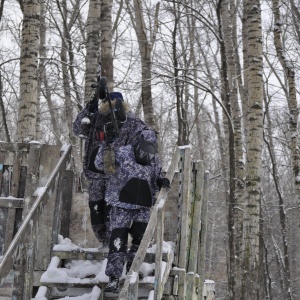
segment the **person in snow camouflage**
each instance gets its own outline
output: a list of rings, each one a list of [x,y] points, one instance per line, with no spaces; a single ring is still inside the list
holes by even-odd
[[[144,130],[150,129],[143,121],[130,112],[129,106],[124,102],[122,94],[118,92],[111,92],[109,95],[114,107],[117,102],[123,105],[125,117],[121,114],[116,113],[117,122],[119,129],[119,135],[116,134],[112,125],[111,114],[108,102],[105,98],[98,107],[98,100],[95,96],[77,116],[73,124],[73,131],[75,135],[85,138],[85,151],[83,167],[84,176],[89,180],[89,186],[88,190],[89,198],[89,204],[92,230],[100,243],[99,248],[107,245],[109,238],[109,231],[107,231],[108,225],[109,208],[104,200],[106,183],[111,174],[105,174],[104,170],[100,170],[95,167],[94,161],[99,148],[104,148],[106,144],[112,145],[113,150],[117,150],[120,147],[135,143],[138,135]]]
[[[117,167],[114,176],[110,177],[107,182],[105,194],[105,201],[112,207],[110,211],[110,226],[111,234],[110,238],[108,259],[105,273],[109,277],[110,281],[104,290],[105,294],[119,292],[119,279],[122,274],[124,265],[127,260],[126,270],[128,272],[142,239],[150,217],[150,209],[155,204],[156,198],[156,193],[162,185],[168,187],[170,183],[167,178],[162,178],[160,161],[157,152],[156,134],[153,130],[144,129],[135,143],[120,147],[115,150],[115,158]],[[96,168],[103,171],[103,148],[99,148],[95,163]],[[127,253],[128,241],[128,234],[132,235],[132,242],[130,248]]]

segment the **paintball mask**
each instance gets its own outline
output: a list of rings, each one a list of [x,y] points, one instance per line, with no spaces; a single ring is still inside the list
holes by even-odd
[[[151,161],[154,157],[157,152],[157,147],[156,143],[150,141],[146,141],[143,136],[141,134],[137,142],[134,146],[134,152],[137,163],[141,164],[142,165],[147,165],[151,163]]]

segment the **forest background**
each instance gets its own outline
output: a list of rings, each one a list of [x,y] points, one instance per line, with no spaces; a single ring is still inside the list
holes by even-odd
[[[160,155],[166,168],[176,146],[191,145],[193,160],[201,160],[210,174],[206,262],[206,277],[215,281],[217,299],[300,299],[299,216],[300,193],[298,108],[300,64],[300,2],[296,0],[166,0],[160,1],[144,0],[0,0],[0,140],[9,142],[37,140],[49,144],[73,144],[73,166],[79,183],[82,160],[83,142],[72,134],[72,121],[94,94],[91,84],[95,82],[98,62],[102,61],[102,75],[107,77],[110,90],[120,91],[134,112],[159,132]]]

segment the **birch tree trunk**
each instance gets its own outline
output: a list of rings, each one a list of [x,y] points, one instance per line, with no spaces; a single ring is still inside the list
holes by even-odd
[[[100,16],[101,24],[101,53],[102,71],[102,75],[107,78],[108,86],[109,90],[112,91],[114,86],[113,70],[114,70],[113,66],[112,45],[112,0],[101,0],[101,18]]]
[[[296,85],[295,72],[291,62],[287,61],[283,48],[281,36],[281,26],[282,26],[279,6],[281,1],[277,0],[272,0],[272,9],[274,16],[274,42],[276,50],[277,56],[284,71],[285,76],[287,83],[287,100],[289,111],[290,116],[289,123],[289,135],[290,139],[289,143],[291,151],[291,158],[295,180],[295,186],[296,194],[298,199],[298,203],[300,206],[300,152],[298,144],[299,137],[298,130],[298,122],[299,112],[296,94]]]
[[[227,198],[228,212],[228,231],[229,253],[228,276],[228,283],[229,299],[235,299],[235,289],[236,283],[239,277],[236,274],[236,267],[237,261],[236,257],[235,228],[235,217],[236,199],[235,190],[236,186],[235,163],[235,133],[231,119],[232,119],[232,103],[238,99],[234,99],[236,95],[234,88],[233,78],[234,76],[234,64],[232,38],[232,24],[228,24],[229,10],[229,1],[225,0],[218,2],[217,13],[219,27],[220,45],[220,51],[222,64],[221,71],[221,76],[223,83],[223,92],[222,90],[223,97],[223,101],[230,119],[226,119],[225,127],[228,124],[228,142],[229,172],[229,194]]]
[[[238,100],[238,85],[237,80],[238,76],[237,71],[237,60],[233,36],[236,16],[235,6],[232,0],[222,0],[222,25],[224,37],[225,53],[227,64],[227,79],[228,81],[234,129],[235,173],[235,195],[231,198],[234,198],[229,208],[229,216],[234,219],[230,222],[229,218],[230,242],[234,244],[229,247],[234,251],[230,251],[230,263],[231,265],[229,269],[229,294],[232,299],[241,299],[241,276],[237,274],[241,274],[241,241],[243,226],[242,217],[243,217],[241,208],[244,197],[244,181],[245,171],[244,164],[243,143],[242,132],[241,111]]]
[[[244,253],[243,257],[244,275],[242,278],[242,299],[264,299],[264,281],[262,271],[261,250],[261,222],[260,224],[261,212],[260,206],[261,200],[261,170],[262,160],[261,162],[263,139],[263,88],[262,73],[263,69],[262,60],[262,43],[260,0],[244,0],[244,4],[246,8],[247,27],[248,53],[249,62],[248,79],[248,121],[247,126],[248,130],[247,151],[246,171],[247,175],[246,182],[247,194],[246,205],[244,215],[244,230],[243,249]]]
[[[38,85],[37,75],[38,73],[38,56],[39,40],[40,18],[40,2],[37,0],[24,0],[24,14],[22,32],[21,52],[20,59],[20,95],[18,119],[17,130],[17,140],[21,142],[33,140],[36,138],[36,125],[37,107]]]
[[[151,35],[152,39],[148,38],[147,34],[147,30],[144,18],[142,0],[134,0],[134,10],[136,23],[135,24],[135,28],[138,40],[139,48],[141,57],[142,71],[142,90],[141,94],[143,107],[144,118],[146,123],[152,127],[156,129],[156,120],[154,114],[151,84],[152,52],[152,48],[155,41],[156,34],[158,25],[157,20],[159,9],[159,2],[157,3],[155,16],[156,16],[155,22],[154,31]]]
[[[100,3],[101,0],[90,0],[87,20],[86,27],[86,55],[85,86],[85,91],[84,102],[87,103],[90,99],[93,94],[93,89],[92,91],[91,86],[96,80],[96,76],[100,55],[100,23],[101,25],[100,18],[100,12],[101,8]]]
[[[271,173],[273,178],[278,199],[279,217],[280,221],[280,225],[282,244],[283,263],[280,268],[283,275],[282,277],[283,287],[285,298],[291,300],[292,298],[291,282],[289,250],[288,241],[287,239],[288,225],[287,219],[285,211],[285,201],[284,192],[281,187],[277,160],[276,159],[276,155],[274,150],[276,147],[273,139],[272,124],[268,109],[266,107],[266,118],[267,124],[266,129],[268,133],[268,140],[265,136],[264,138],[270,156],[272,169]],[[266,95],[264,98],[265,106],[267,107]]]
[[[45,22],[46,8],[46,0],[41,0],[41,13],[40,36],[40,45],[39,52],[40,56],[39,71],[40,76],[39,81],[40,82],[39,87],[39,98],[41,93],[41,88],[42,82],[44,85],[44,93],[47,103],[49,110],[52,128],[54,137],[57,145],[61,144],[60,138],[61,134],[61,130],[59,127],[56,116],[53,102],[51,97],[51,93],[46,73],[45,64],[47,55],[46,46],[46,26]],[[42,134],[37,129],[37,135]],[[38,114],[39,116],[41,112],[39,110]]]

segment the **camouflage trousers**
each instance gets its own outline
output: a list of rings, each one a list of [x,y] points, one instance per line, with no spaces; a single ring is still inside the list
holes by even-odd
[[[133,210],[116,207],[112,207],[110,211],[110,230],[111,234],[110,238],[108,259],[105,273],[108,277],[113,276],[120,278],[126,261],[132,263],[133,260],[140,244],[149,221],[150,215],[150,208],[132,209]],[[128,234],[132,235],[132,244],[129,250],[128,248]]]
[[[94,233],[99,242],[103,242],[104,244],[108,243],[110,234],[108,229],[109,227],[109,212],[110,206],[107,205],[104,198],[105,194],[105,186],[106,180],[92,179],[90,183],[88,191],[89,195],[89,205],[91,222],[91,226]]]

